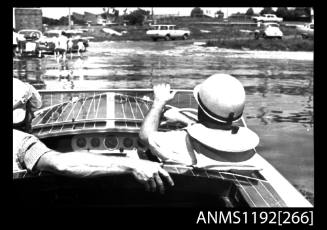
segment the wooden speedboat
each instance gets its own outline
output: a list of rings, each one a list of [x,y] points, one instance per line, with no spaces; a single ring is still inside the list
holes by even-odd
[[[145,207],[192,207],[197,206],[220,207],[312,207],[311,203],[295,188],[269,163],[256,152],[251,166],[243,165],[221,165],[211,168],[202,168],[194,166],[163,164],[163,168],[169,171],[176,185],[167,189],[164,195],[144,191],[144,187],[137,182],[131,175],[119,175],[88,179],[81,179],[71,178],[44,173],[35,176],[24,170],[13,172],[14,192],[18,202],[31,205],[48,206],[66,206]],[[151,106],[152,91],[147,89],[137,90],[133,89],[113,90],[53,91],[39,91],[44,101],[44,107],[35,113],[35,117],[32,124],[33,134],[41,139],[47,146],[60,152],[81,151],[87,151],[99,154],[138,158],[154,161],[159,161],[138,139],[138,133],[145,115]],[[170,102],[169,106],[196,109],[197,105],[190,90],[178,90],[174,100]],[[163,131],[181,128],[181,124],[168,124],[164,122],[158,128]],[[246,125],[243,119],[241,125]]]

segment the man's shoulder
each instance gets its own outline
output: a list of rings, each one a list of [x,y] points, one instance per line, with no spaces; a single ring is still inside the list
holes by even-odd
[[[188,134],[187,134],[186,130],[175,130],[173,131],[169,131],[165,132],[159,131],[152,133],[149,137],[149,144],[153,146],[169,146],[173,147],[174,146],[176,147],[181,145],[185,145]]]
[[[15,86],[23,86],[26,84],[24,82],[14,77],[13,80],[14,87]]]
[[[196,158],[193,151],[192,144],[190,143],[188,133],[184,130],[175,130],[177,131],[159,132],[152,133],[154,134],[149,137],[150,150],[156,153],[162,160],[166,161],[170,161],[182,163],[187,165],[196,163]]]
[[[23,96],[29,89],[29,85],[18,79],[17,78],[13,78],[13,95],[14,99],[17,99]]]
[[[186,137],[184,136],[188,135],[186,130],[182,129],[178,130],[167,131],[163,132],[165,131],[160,131],[154,132],[151,136],[155,138],[167,138],[172,139],[178,137]]]

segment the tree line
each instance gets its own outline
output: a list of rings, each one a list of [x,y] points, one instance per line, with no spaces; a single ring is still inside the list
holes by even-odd
[[[311,15],[311,8],[309,7],[297,7],[293,8],[285,7],[278,7],[275,12],[272,7],[265,7],[261,10],[260,15],[267,14],[274,14],[279,17],[281,17],[285,20],[283,21],[298,21],[307,20]],[[248,15],[254,14],[252,8],[249,8],[246,13]]]
[[[120,18],[132,25],[142,25],[146,19],[150,17],[150,11],[146,11],[140,8],[138,8],[138,9],[128,14],[126,14],[126,10],[124,11],[124,15],[120,16],[119,15],[119,11],[114,9],[112,14],[109,13],[109,10],[104,10],[104,12],[99,15],[104,19],[110,18],[108,17],[114,18],[114,21],[118,21],[118,18]],[[59,19],[55,19],[46,17],[42,17],[42,23],[51,26],[68,25],[68,20],[69,22],[68,16],[64,16]],[[73,15],[71,15],[71,20],[75,23],[73,24],[84,25],[87,23],[84,19],[77,18]]]
[[[279,7],[275,10],[273,10],[273,7],[265,7],[260,11],[259,15],[268,14],[274,14],[279,17],[281,17],[286,21],[297,21],[308,20],[309,17],[310,19],[311,8],[309,7]],[[203,11],[200,7],[196,7],[192,9],[190,16],[193,17],[204,17],[204,14],[205,15]],[[254,12],[253,8],[249,8],[244,15],[250,16],[254,16],[256,15]],[[215,14],[218,18],[222,16],[223,18],[224,13],[220,10],[215,13]],[[240,13],[236,13],[236,15],[243,15]]]
[[[260,15],[265,14],[274,14],[279,17],[281,17],[286,21],[305,21],[310,18],[310,14],[311,8],[309,7],[296,7],[292,8],[288,7],[279,7],[275,10],[271,7],[265,7],[260,11]],[[133,11],[126,15],[126,10],[124,11],[124,15],[120,16],[119,11],[114,9],[112,14],[109,13],[109,7],[106,11],[104,7],[104,13],[100,14],[102,18],[106,19],[111,16],[116,19],[120,18],[127,22],[131,25],[142,25],[146,19],[150,18],[151,12],[139,8]],[[64,25],[68,25],[68,16],[64,16],[59,19],[55,19],[44,17],[42,17],[43,23],[51,26]],[[204,17],[204,11],[199,7],[194,7],[191,12],[190,17]],[[77,18],[72,15],[71,20],[76,24],[85,25],[87,22],[84,20]],[[255,14],[252,8],[249,8],[244,15],[250,16],[254,16]],[[220,10],[215,13],[216,18],[224,18],[224,13]],[[237,14],[241,15],[240,13]]]

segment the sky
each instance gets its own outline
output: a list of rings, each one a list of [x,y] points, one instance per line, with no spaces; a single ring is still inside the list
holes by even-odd
[[[178,14],[181,16],[190,16],[191,10],[195,7],[170,7],[172,8],[164,7],[153,7],[154,14]],[[69,8],[67,7],[57,8],[59,7],[41,7],[43,16],[51,18],[58,19],[63,16],[67,16],[69,13]],[[223,12],[225,16],[235,13],[239,12],[241,13],[245,13],[249,7],[234,7],[230,8],[222,7],[200,7],[204,12],[209,11],[212,13],[216,12],[220,10]],[[70,8],[72,14],[74,12],[82,14],[86,11],[91,13],[98,14],[103,13],[103,7],[81,7],[83,8],[75,7]],[[115,9],[119,10],[120,15],[122,15],[124,10],[127,8],[127,13],[137,9],[136,7],[115,7]],[[253,7],[254,13],[259,13],[262,9],[262,7]],[[142,7],[142,9],[151,11],[152,7]],[[109,11],[112,11],[111,7]]]

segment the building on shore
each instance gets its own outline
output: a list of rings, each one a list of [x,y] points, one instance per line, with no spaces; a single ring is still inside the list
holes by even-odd
[[[73,12],[72,15],[73,18],[78,21],[84,21],[85,19],[83,14],[78,14],[80,13]]]
[[[42,12],[41,8],[14,8],[13,11],[13,19],[14,29],[15,27],[18,32],[18,30],[27,29],[31,29],[42,30],[42,25],[43,27],[42,20]]]
[[[95,14],[88,12],[84,12],[84,21],[85,21],[91,24],[97,24],[98,18],[99,16],[96,14]]]

